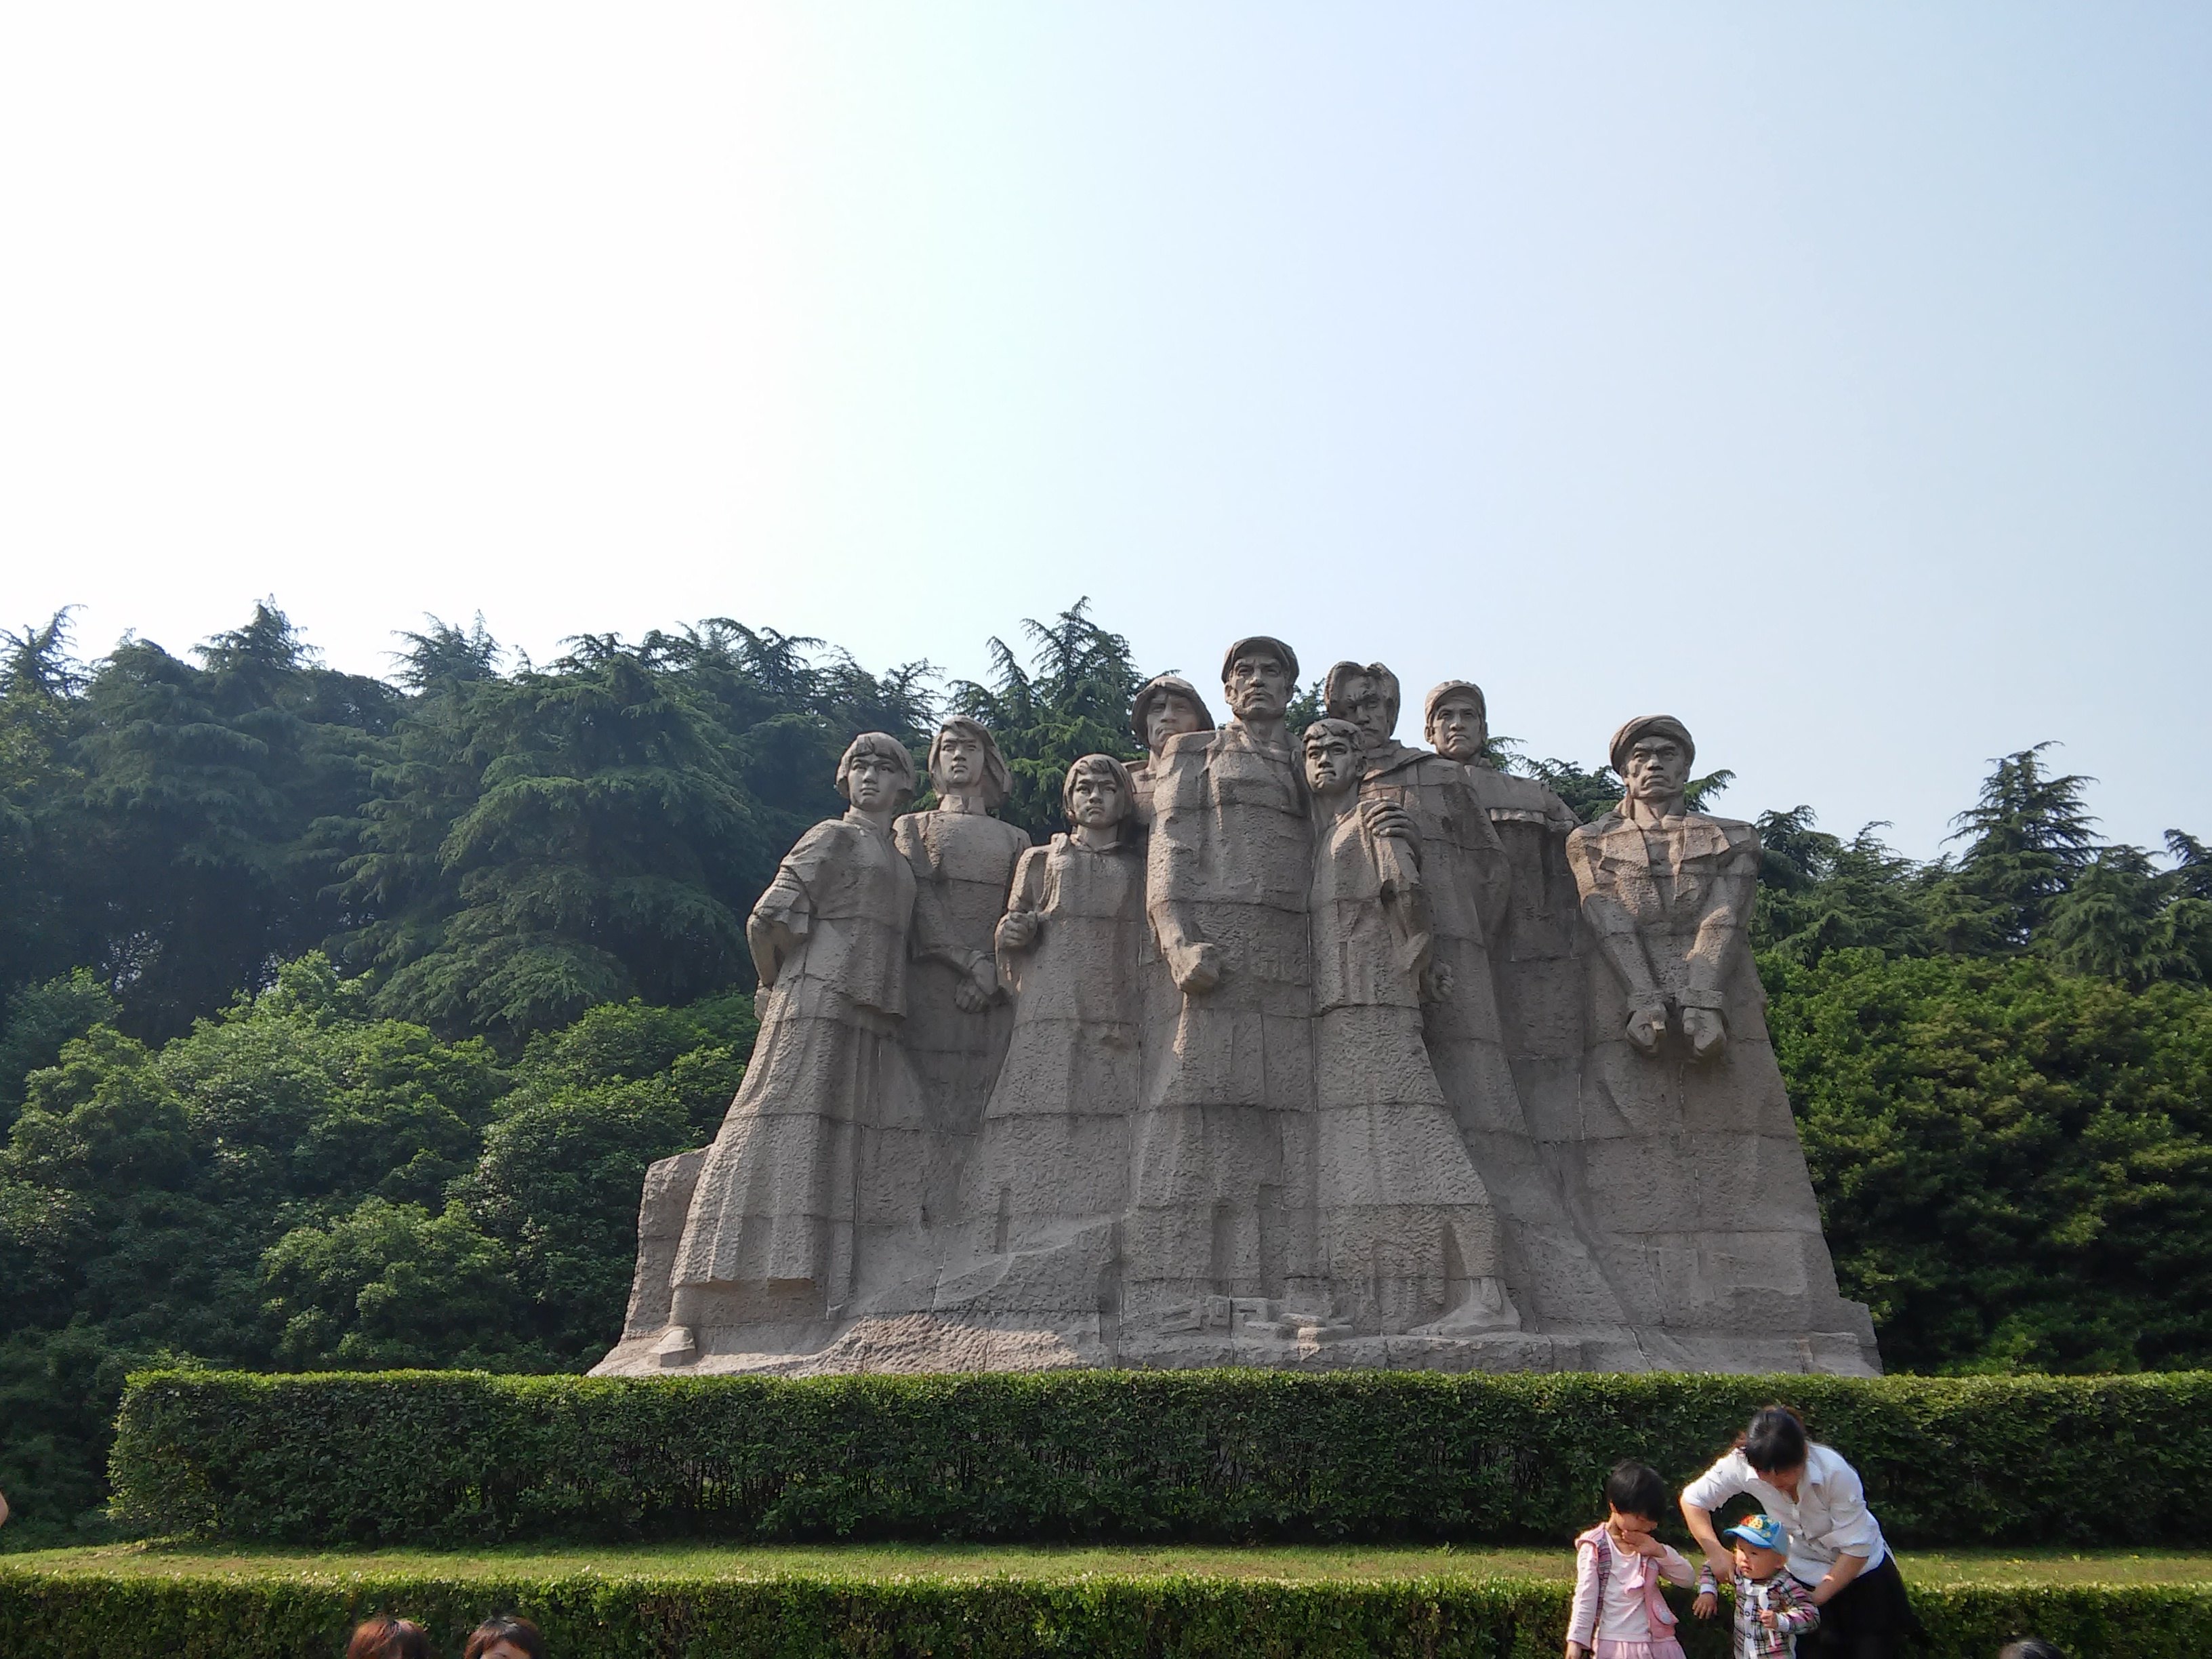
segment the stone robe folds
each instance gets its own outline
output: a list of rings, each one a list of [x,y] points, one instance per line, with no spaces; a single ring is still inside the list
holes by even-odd
[[[993,960],[995,926],[1004,912],[1016,864],[1031,844],[1025,831],[982,813],[941,810],[902,816],[893,828],[917,881],[913,968],[903,1042],[921,1087],[927,1135],[918,1149],[927,1161],[917,1172],[924,1211],[932,1224],[950,1221],[961,1161],[967,1158],[1003,1057],[1012,1026],[1012,1010],[1002,994],[978,1013],[961,1010],[955,1000],[956,988],[975,964]]]
[[[1316,1212],[1332,1315],[1359,1334],[1468,1334],[1516,1328],[1520,1322],[1503,1282],[1497,1218],[1431,1068],[1424,1039],[1419,980],[1430,956],[1427,905],[1414,850],[1401,840],[1370,834],[1355,805],[1322,826],[1310,890],[1316,1091]]]
[[[975,1316],[1028,1315],[1087,1350],[1102,1342],[1110,1348],[1110,1323],[1118,1304],[1115,1230],[1128,1202],[1132,1125],[1141,1091],[1139,939],[1146,933],[1144,850],[1139,839],[1097,851],[1064,835],[1022,855],[1007,909],[1038,917],[1038,934],[1027,951],[1001,952],[999,966],[1013,999],[1013,1031],[962,1193],[962,1244],[939,1285],[937,1310]]]
[[[1503,1037],[1489,934],[1504,925],[1512,884],[1504,849],[1467,767],[1430,752],[1396,746],[1370,758],[1360,787],[1362,799],[1389,800],[1405,807],[1418,830],[1436,962],[1449,973],[1449,987],[1425,1009],[1425,1028],[1431,1062],[1471,1156],[1504,1224],[1507,1276],[1523,1312],[1537,1329],[1583,1334],[1601,1343],[1632,1344],[1626,1310],[1607,1282],[1589,1231],[1570,1212],[1560,1177],[1545,1161],[1524,1110]]]
[[[852,1297],[868,1234],[894,1232],[908,1223],[911,1195],[898,1172],[918,1157],[916,1090],[897,1037],[904,1013],[908,930],[917,894],[911,870],[888,836],[855,812],[811,828],[784,860],[754,914],[782,921],[797,940],[769,991],[751,1061],[719,1135],[702,1164],[672,1271],[676,1322],[696,1327],[837,1317]]]
[[[1833,1334],[1874,1349],[1865,1309],[1839,1297],[1814,1194],[1764,1018],[1765,999],[1747,942],[1760,855],[1752,825],[1686,811],[1648,830],[1615,812],[1572,832],[1566,848],[1595,944],[1589,967],[1589,1046],[1581,1079],[1581,1164],[1588,1208],[1604,1225],[1600,1245],[1637,1322],[1683,1334]],[[1681,1032],[1684,1009],[1717,1010],[1726,1022],[1727,1046],[1717,1057],[1696,1060]],[[1655,1055],[1640,1053],[1626,1034],[1632,1012],[1656,1001],[1668,1007],[1668,1029]]]
[[[1203,944],[1218,946],[1224,970],[1218,986],[1200,995],[1178,995],[1172,1033],[1158,1058],[1139,1121],[1125,1288],[1129,1320],[1182,1320],[1207,1297],[1319,1300],[1310,1231],[1312,1076],[1307,900],[1312,848],[1309,799],[1298,761],[1288,746],[1265,745],[1234,721],[1218,731],[1171,738],[1152,768],[1153,823],[1148,857],[1147,906],[1162,955],[1171,973],[1192,961]]]

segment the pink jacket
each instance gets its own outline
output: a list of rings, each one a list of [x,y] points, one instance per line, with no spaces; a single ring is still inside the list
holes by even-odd
[[[1663,1554],[1656,1559],[1618,1549],[1602,1522],[1577,1537],[1577,1573],[1566,1639],[1577,1645],[1592,1649],[1599,1638],[1643,1641],[1665,1640],[1678,1620],[1660,1589],[1663,1579],[1687,1587],[1695,1577],[1688,1561],[1670,1547],[1662,1546]],[[1632,1607],[1640,1601],[1644,1631],[1636,1635],[1603,1628],[1607,1601],[1624,1595]]]

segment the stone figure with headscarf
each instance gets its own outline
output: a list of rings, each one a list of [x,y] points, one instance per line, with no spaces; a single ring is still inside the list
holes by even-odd
[[[1152,817],[1151,800],[1153,768],[1170,738],[1189,732],[1214,731],[1216,726],[1210,710],[1196,688],[1179,675],[1160,674],[1147,681],[1137,692],[1133,702],[1131,724],[1135,738],[1146,750],[1146,758],[1130,768],[1138,820],[1147,826]]]
[[[672,1303],[653,1357],[664,1366],[692,1364],[738,1327],[774,1328],[800,1351],[820,1341],[829,1324],[848,1316],[872,1243],[912,1230],[920,1196],[907,1176],[918,1150],[910,1139],[917,1090],[898,1038],[908,1011],[908,945],[917,891],[913,872],[892,840],[892,816],[914,793],[914,762],[896,738],[874,732],[856,737],[838,765],[837,781],[849,810],[809,830],[786,857],[748,919],[747,933],[760,978],[761,1027],[742,1085],[712,1146],[656,1166],[663,1204],[682,1203],[683,1225],[664,1284]],[[643,1248],[630,1329],[645,1337],[640,1297],[655,1299]],[[647,1216],[657,1194],[648,1182]]]
[[[929,1129],[926,1188],[932,1219],[948,1220],[960,1163],[971,1143],[1006,1049],[1012,1020],[995,968],[995,933],[1018,861],[1031,845],[1028,833],[993,816],[1011,791],[1011,773],[991,733],[975,720],[957,715],[946,720],[932,742],[927,765],[938,801],[934,810],[903,815],[895,824],[896,842],[909,861],[917,883],[914,957],[904,1042],[921,1085]]]
[[[1718,1338],[1717,1354],[1740,1353],[1740,1339],[1765,1332],[1811,1333],[1800,1340],[1874,1351],[1865,1309],[1839,1297],[1807,1169],[1764,1018],[1765,1000],[1747,944],[1761,853],[1754,827],[1692,810],[1685,798],[1696,749],[1686,726],[1668,714],[1632,719],[1613,736],[1609,758],[1626,790],[1619,807],[1571,834],[1565,846],[1591,938],[1588,1045],[1581,1079],[1581,1165],[1588,1211],[1599,1219],[1606,1261],[1639,1325],[1663,1327],[1689,1369],[1715,1363],[1698,1345]]]

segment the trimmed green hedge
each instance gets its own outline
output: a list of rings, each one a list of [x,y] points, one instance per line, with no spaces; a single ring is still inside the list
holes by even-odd
[[[1133,1659],[1187,1656],[1406,1656],[1407,1659],[1546,1659],[1562,1649],[1569,1588],[1562,1583],[1419,1579],[1383,1583],[1290,1583],[1181,1576],[1103,1577],[1073,1581],[608,1578],[592,1575],[488,1582],[360,1575],[340,1580],[222,1577],[158,1578],[0,1570],[0,1652],[62,1659],[325,1659],[341,1651],[351,1623],[377,1611],[421,1620],[448,1655],[478,1620],[494,1612],[523,1612],[541,1624],[558,1659],[772,1655],[777,1659],[852,1659],[853,1655],[1017,1656],[1057,1652]],[[2212,1590],[2196,1587],[1923,1588],[1914,1597],[1938,1659],[1984,1659],[2015,1636],[2040,1634],[2074,1655],[2126,1654],[2132,1659],[2194,1659],[2212,1645]],[[1689,1659],[1721,1659],[1725,1626],[1682,1620]]]
[[[147,1372],[129,1382],[111,1466],[118,1518],[145,1532],[321,1546],[666,1538],[1220,1540],[1427,1539],[1563,1541],[1594,1519],[1603,1473],[1623,1456],[1644,1457],[1677,1484],[1700,1469],[1759,1404],[1786,1398],[1861,1469],[1887,1534],[1903,1545],[2203,1543],[2212,1540],[2212,1508],[2199,1501],[2203,1469],[2212,1467],[2212,1372],[2105,1378],[1875,1379],[1692,1376],[1322,1374],[1237,1370],[769,1379],[600,1379],[440,1372],[303,1376]]]

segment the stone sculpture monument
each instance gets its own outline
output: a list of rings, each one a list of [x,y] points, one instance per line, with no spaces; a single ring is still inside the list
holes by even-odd
[[[1398,742],[1399,684],[1382,664],[1338,663],[1324,678],[1328,714],[1294,736],[1285,724],[1298,661],[1282,641],[1252,635],[1224,655],[1221,727],[1194,687],[1171,675],[1146,683],[1131,714],[1144,761],[1085,756],[1065,776],[1066,831],[1042,848],[993,816],[1008,781],[994,740],[972,720],[948,720],[929,753],[935,810],[900,815],[916,784],[912,757],[883,733],[855,738],[836,774],[850,810],[802,836],[749,919],[763,1019],[753,1061],[714,1145],[653,1165],[641,1204],[639,1263],[624,1334],[599,1372],[1025,1369],[1071,1364],[1873,1371],[1879,1364],[1867,1310],[1839,1297],[1745,944],[1759,854],[1753,829],[1686,809],[1692,739],[1670,716],[1632,720],[1611,745],[1626,798],[1588,826],[1547,788],[1491,766],[1483,693],[1462,679],[1428,694],[1423,750]]]

